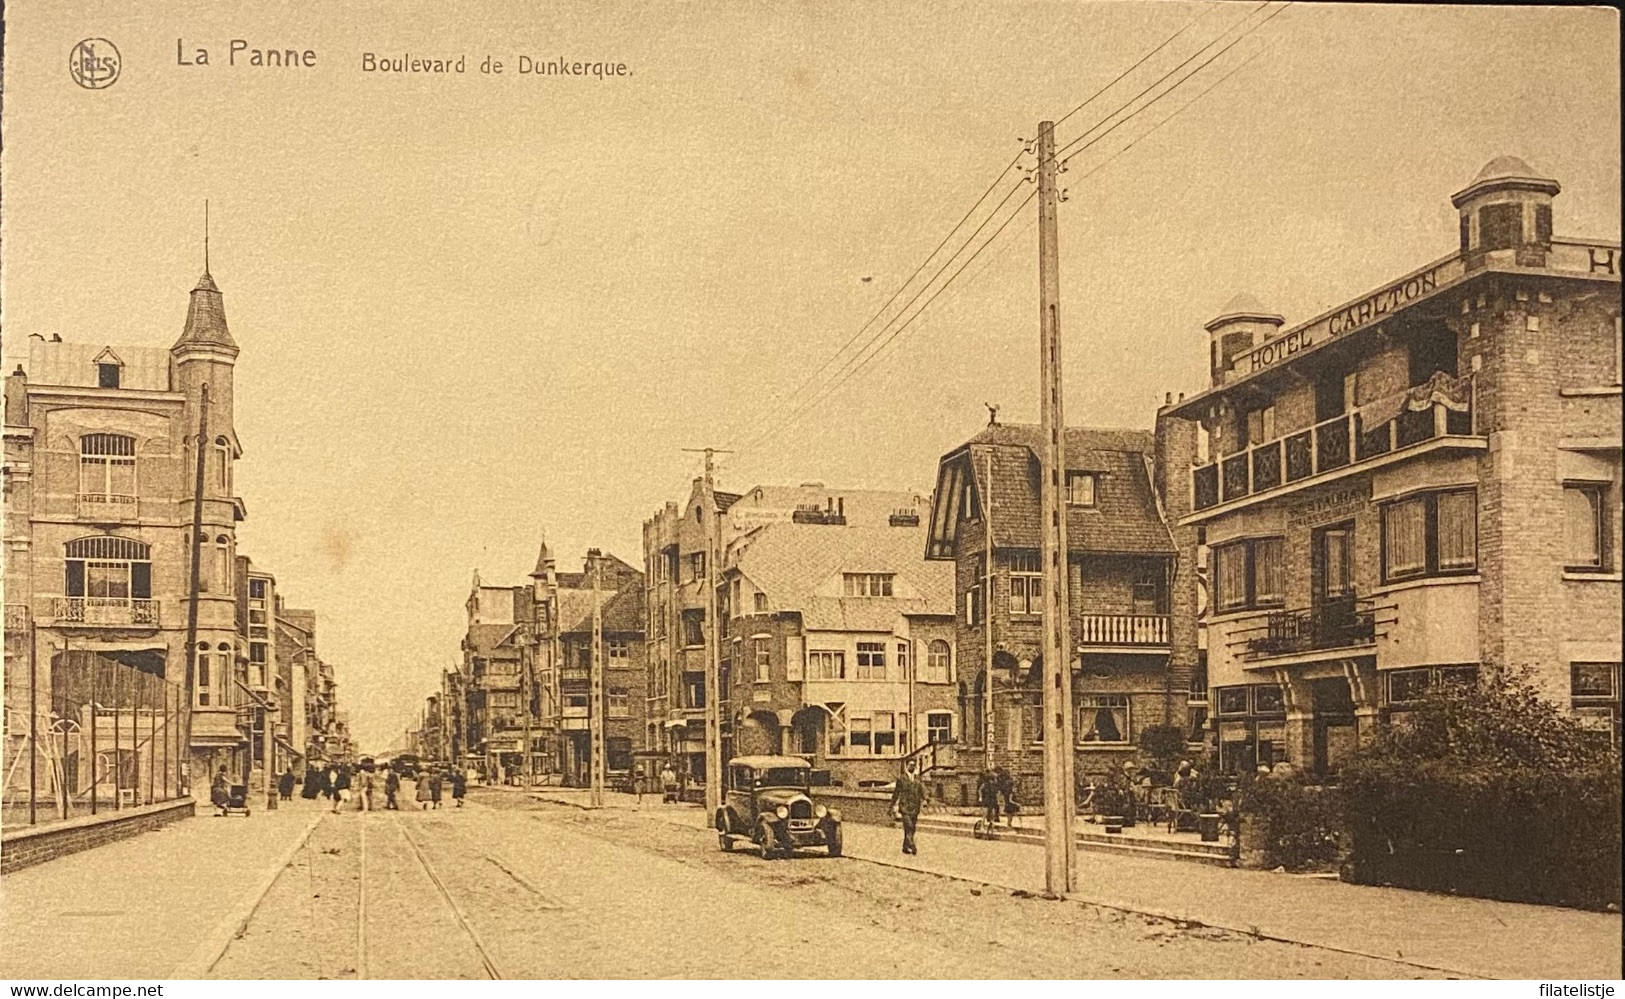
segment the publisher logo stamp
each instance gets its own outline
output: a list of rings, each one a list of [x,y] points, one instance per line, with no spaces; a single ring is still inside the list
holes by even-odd
[[[112,42],[102,38],[90,38],[78,42],[69,53],[69,73],[74,82],[86,89],[105,89],[118,80],[121,70],[121,60],[119,52]]]

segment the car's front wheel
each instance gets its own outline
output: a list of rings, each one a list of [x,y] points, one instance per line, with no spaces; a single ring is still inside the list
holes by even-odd
[[[719,832],[718,836],[719,842],[719,849],[723,852],[733,852],[733,840],[730,834],[723,832]]]
[[[760,849],[762,858],[766,860],[774,860],[778,853],[776,838],[771,827],[765,821],[758,824],[756,834],[756,842]]]

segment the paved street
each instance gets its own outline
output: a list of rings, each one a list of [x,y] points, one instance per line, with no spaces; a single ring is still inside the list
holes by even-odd
[[[1042,852],[1023,845],[931,836],[905,869],[891,829],[849,825],[848,859],[775,861],[719,852],[699,809],[611,795],[606,809],[583,810],[581,792],[547,790],[547,801],[517,790],[476,788],[464,809],[329,815],[307,801],[246,820],[200,817],[163,831],[25,870],[5,879],[0,973],[10,977],[158,977],[193,974],[222,978],[581,977],[1434,977],[1537,972],[1517,965],[1517,937],[1540,941],[1552,975],[1618,977],[1619,917],[1365,889],[1172,862],[1084,854],[1082,896],[1095,899],[1133,883],[1144,897],[1116,899],[1159,912],[1171,908],[1158,890],[1191,899],[1189,910],[1211,924],[1237,899],[1268,898],[1284,924],[1299,922],[1295,892],[1310,892],[1347,927],[1383,922],[1416,943],[1387,961],[1370,955],[1371,938],[1309,926],[1329,938],[1309,947],[1249,933],[1100,906],[1035,898]],[[1439,937],[1437,903],[1466,904],[1481,913],[1459,938]],[[1474,933],[1492,946],[1471,946]]]

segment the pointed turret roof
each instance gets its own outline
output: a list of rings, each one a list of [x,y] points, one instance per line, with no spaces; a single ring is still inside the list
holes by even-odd
[[[541,541],[539,553],[535,568],[530,575],[534,578],[545,577],[553,565],[554,561],[544,535]]]
[[[206,268],[198,283],[192,291],[185,323],[181,336],[172,350],[194,345],[223,348],[235,353],[238,349],[228,329],[222,295]]]

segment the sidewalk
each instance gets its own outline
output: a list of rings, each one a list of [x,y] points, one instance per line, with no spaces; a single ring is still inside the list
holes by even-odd
[[[251,817],[214,817],[205,804],[198,815],[157,830],[18,871],[0,880],[0,978],[53,980],[76,979],[166,979],[183,966],[201,944],[213,938],[260,884],[280,869],[280,862],[325,812],[328,803],[295,799],[272,812],[255,809]]]
[[[1358,885],[1318,878],[1201,865],[1079,850],[1074,900],[1374,957],[1402,960],[1460,975],[1502,979],[1620,979],[1622,919],[1617,915]],[[845,853],[858,859],[1012,889],[1043,892],[1043,850],[1021,842],[976,840],[921,831],[919,856],[901,855],[899,829],[847,822],[844,832]],[[606,792],[604,808],[637,809],[662,820],[703,830],[709,825],[701,808],[665,805],[647,795],[641,810],[630,796]],[[528,789],[543,800],[586,807],[587,793],[573,788]],[[1023,825],[1041,834],[1041,823],[1030,820]]]

